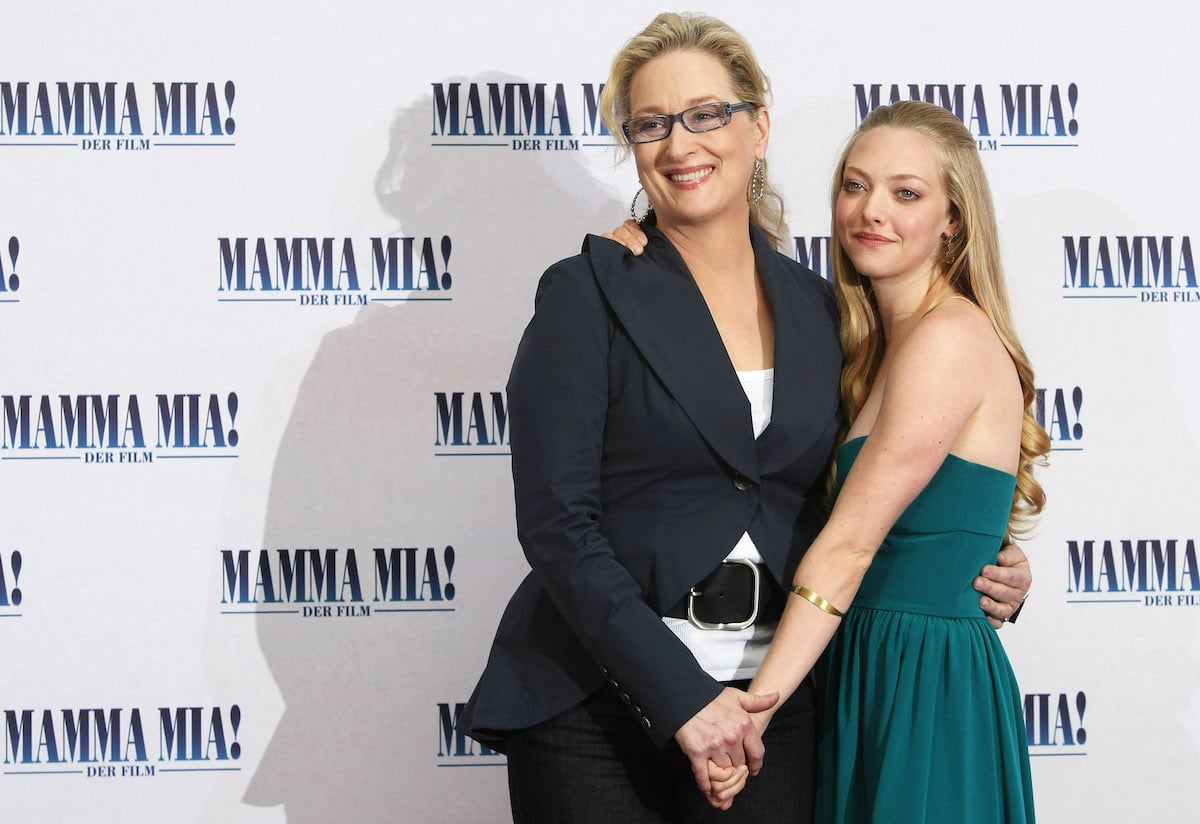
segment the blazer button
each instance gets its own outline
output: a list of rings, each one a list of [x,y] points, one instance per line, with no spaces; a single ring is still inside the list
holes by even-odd
[[[649,730],[652,726],[651,720],[646,717],[641,718],[641,723],[644,729]]]
[[[752,488],[752,482],[741,474],[735,474],[733,480],[733,484],[738,491],[746,491]]]

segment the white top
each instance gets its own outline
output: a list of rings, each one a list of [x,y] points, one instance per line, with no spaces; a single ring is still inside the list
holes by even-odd
[[[743,630],[703,630],[692,625],[687,619],[664,617],[663,621],[683,642],[693,654],[704,671],[720,682],[754,678],[776,629],[777,622],[757,623]],[[774,369],[749,371],[738,371],[737,375],[750,403],[753,429],[756,438],[765,430],[770,421],[772,408]],[[749,535],[745,532],[725,560],[751,559],[756,563],[762,563],[762,558]]]

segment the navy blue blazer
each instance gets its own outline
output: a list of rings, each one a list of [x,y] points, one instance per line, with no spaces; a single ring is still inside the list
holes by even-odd
[[[779,584],[787,582],[821,521],[815,507],[840,423],[838,384],[841,362],[834,303],[826,281],[773,249],[763,232],[750,227],[757,268],[775,317],[775,375],[771,423],[758,439],[754,438],[749,404],[707,306],[681,257],[662,233],[650,228],[647,250],[639,257],[612,241],[589,235],[581,254],[552,265],[539,282],[533,315],[518,348],[507,387],[518,537],[532,570],[514,594],[501,620],[486,668],[460,719],[460,730],[501,751],[505,731],[524,729],[554,717],[610,683],[619,689],[654,742],[660,746],[722,690],[661,620],[661,615],[722,560],[747,531]]]

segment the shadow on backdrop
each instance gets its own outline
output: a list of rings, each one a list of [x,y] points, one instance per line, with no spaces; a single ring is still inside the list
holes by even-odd
[[[392,613],[350,618],[260,614],[256,619],[259,643],[286,706],[243,801],[254,806],[284,805],[290,824],[309,822],[481,821],[508,817],[503,768],[471,770],[438,769],[439,702],[464,702],[482,668],[500,610],[526,569],[513,528],[510,462],[507,457],[437,457],[436,392],[503,390],[517,341],[532,311],[536,280],[550,263],[577,252],[584,232],[605,230],[621,220],[623,206],[587,172],[577,152],[519,152],[509,148],[448,148],[431,146],[432,97],[397,112],[374,190],[383,209],[397,220],[399,236],[452,238],[450,301],[368,305],[350,324],[326,335],[303,379],[272,470],[263,546],[267,548],[355,548],[365,603],[372,604],[374,547],[434,547],[444,562],[445,546],[455,546],[455,563],[441,572],[455,587],[454,611]],[[491,74],[462,82],[515,82]]]

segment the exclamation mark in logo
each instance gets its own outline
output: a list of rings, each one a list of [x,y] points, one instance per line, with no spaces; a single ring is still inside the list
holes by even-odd
[[[241,748],[240,744],[237,740],[241,717],[240,705],[232,705],[229,716],[230,718],[234,741],[230,748],[230,753],[233,759],[240,758]]]
[[[9,594],[8,601],[12,606],[20,606],[23,597],[22,592],[19,586],[19,582],[22,566],[22,557],[19,550],[14,550],[11,555],[10,562],[10,569],[12,573],[13,587]]]
[[[456,589],[454,584],[450,580],[452,576],[455,559],[455,551],[453,546],[446,546],[444,553],[444,559],[447,581],[443,591],[444,595],[447,600],[454,600]]]
[[[11,236],[7,244],[8,256],[7,267],[0,265],[0,291],[8,291],[15,292],[19,290],[20,284],[20,278],[16,270],[20,248],[19,239],[15,236]],[[4,268],[8,268],[8,276],[4,277]]]
[[[228,444],[232,447],[237,447],[239,440],[239,435],[236,427],[236,420],[239,404],[239,400],[236,392],[230,392],[227,397],[227,407],[229,415],[229,428],[227,440]]]

